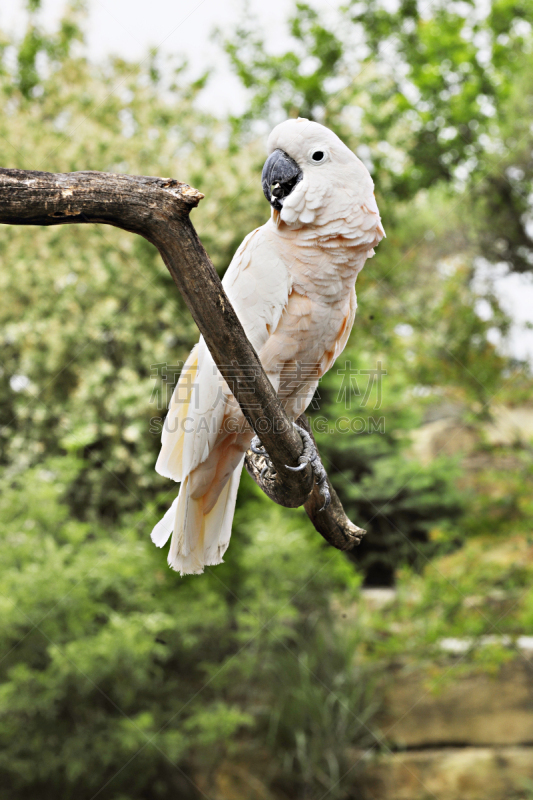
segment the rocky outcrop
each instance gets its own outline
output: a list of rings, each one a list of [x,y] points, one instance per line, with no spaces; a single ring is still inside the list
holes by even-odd
[[[359,778],[360,784],[356,797],[366,800],[444,800],[516,800],[530,798],[533,787],[533,747],[473,747],[432,749],[388,754],[370,763]]]
[[[464,421],[462,407],[443,404],[442,415],[438,415],[438,406],[434,411],[434,416],[419,428],[412,432],[411,454],[423,464],[427,464],[440,455],[454,456],[459,455],[467,459],[467,465],[476,468],[487,466],[489,462],[494,462],[495,456],[494,452],[488,457],[482,451],[483,446],[489,445],[493,448],[502,448],[511,447],[517,443],[528,444],[533,438],[533,408],[525,407],[512,408],[501,405],[490,406],[490,420],[483,423],[479,422],[475,426]]]
[[[533,797],[533,661],[530,653],[523,652],[513,660],[503,665],[496,675],[480,672],[454,677],[453,682],[444,682],[437,694],[429,688],[426,673],[419,668],[397,667],[390,670],[383,696],[382,710],[374,721],[380,729],[385,744],[379,756],[365,757],[366,768],[358,778],[363,800],[427,800],[432,797],[441,800],[517,800]],[[354,752],[354,763],[361,755]]]
[[[410,670],[405,667],[391,670],[381,712],[375,721],[389,745],[395,748],[407,748],[468,745],[533,745],[533,661],[524,654],[502,666],[496,676],[482,672],[454,678],[453,682],[447,682],[444,674],[443,687],[434,692],[429,688],[425,674],[420,669]]]
[[[453,680],[446,681],[446,671],[458,666],[458,660],[447,659],[439,692],[435,693],[428,685],[428,671],[406,665],[390,668],[384,683],[378,691],[383,700],[381,709],[369,724],[380,744],[365,751],[355,749],[348,754],[350,767],[343,782],[344,796],[350,800],[530,800],[533,796],[533,651],[521,649],[519,654],[493,674],[481,671],[454,676]],[[291,794],[270,785],[271,766],[266,753],[261,757],[253,750],[253,757],[247,758],[242,751],[239,759],[226,759],[211,775],[197,774],[194,779],[203,792],[214,800],[286,800]],[[390,594],[373,594],[369,597],[380,604],[390,601]]]

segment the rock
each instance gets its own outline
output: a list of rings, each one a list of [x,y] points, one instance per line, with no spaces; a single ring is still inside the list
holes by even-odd
[[[450,418],[446,418],[433,421],[424,425],[412,432],[412,439],[411,454],[424,465],[428,465],[432,460],[440,455],[454,456],[459,454],[464,455],[473,452],[480,443],[481,439],[478,431],[456,419]]]
[[[380,610],[392,604],[397,599],[397,592],[395,589],[388,587],[370,587],[361,589],[361,598],[365,605],[370,610]]]
[[[446,683],[437,695],[426,687],[426,674],[421,670],[409,670],[405,667],[392,668],[384,691],[383,706],[375,721],[389,745],[397,747],[426,747],[446,745],[516,745],[533,743],[533,664],[524,648],[524,655],[503,665],[496,676],[481,672],[457,677],[452,683]]]
[[[424,800],[431,798],[442,800],[514,800],[531,797],[527,787],[533,786],[533,747],[511,747],[491,748],[466,747],[434,749],[388,754],[369,764],[364,772],[358,776],[357,797],[369,800]],[[354,763],[358,755],[354,753]]]
[[[203,771],[193,774],[193,780],[199,791],[201,796],[210,798],[210,800],[252,800],[286,800],[286,795],[282,792],[271,792],[267,785],[267,781],[265,777],[268,772],[268,755],[264,753],[259,754],[255,751],[252,753],[242,753],[236,758],[227,758],[222,760],[213,771]]]
[[[533,409],[526,407],[509,408],[501,405],[491,407],[492,422],[485,426],[484,432],[489,443],[495,446],[511,446],[517,443],[528,443],[533,437]]]
[[[425,466],[439,455],[462,455],[475,460],[469,465],[473,468],[487,468],[495,457],[477,452],[484,443],[496,447],[511,447],[517,443],[526,444],[533,439],[533,408],[525,407],[511,408],[496,404],[490,407],[491,421],[472,426],[464,423],[461,418],[462,412],[459,407],[450,406],[451,410],[441,415],[436,411],[434,417],[428,422],[412,432],[411,454]],[[517,461],[508,455],[507,460],[511,468],[516,467]],[[506,463],[500,464],[505,469]]]
[[[515,639],[508,635],[488,635],[475,638],[471,637],[449,637],[439,640],[438,645],[445,652],[455,655],[462,655],[474,647],[484,647],[492,645],[498,645],[502,647],[515,647],[524,652],[529,657],[533,650],[533,637],[529,636],[519,636]]]

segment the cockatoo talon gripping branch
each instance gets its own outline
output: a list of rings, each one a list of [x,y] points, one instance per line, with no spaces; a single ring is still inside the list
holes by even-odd
[[[169,407],[156,468],[161,474],[181,483],[179,495],[152,533],[152,540],[161,547],[170,539],[169,564],[183,574],[202,572],[205,566],[220,563],[228,545],[242,465],[273,501],[292,508],[303,504],[315,527],[333,547],[346,551],[359,543],[365,531],[349,521],[324,470],[305,413],[321,376],[330,368],[346,344],[356,312],[355,279],[384,234],[374,196],[372,179],[363,163],[327,128],[304,119],[286,121],[274,129],[268,140],[269,153],[262,175],[263,190],[272,210],[268,222],[247,236],[237,251],[221,283],[191,224],[189,213],[204,196],[188,185],[172,179],[91,172],[51,173],[0,168],[0,223],[31,225],[87,223],[110,224],[141,235],[156,246],[202,333],[184,368]]]
[[[310,434],[303,428],[295,423],[293,423],[294,428],[300,435],[303,442],[304,448],[298,460],[299,464],[296,468],[289,465],[285,465],[288,470],[295,472],[300,472],[310,465],[312,469],[316,484],[324,500],[324,504],[320,510],[322,511],[330,505],[331,500],[331,496],[327,482],[327,473],[322,464],[318,450]],[[262,456],[265,462],[265,466],[261,470],[260,477],[263,481],[268,472],[273,477],[277,476],[275,470],[266,450],[262,448],[260,438],[256,434],[253,438],[250,444],[250,449],[254,455]]]

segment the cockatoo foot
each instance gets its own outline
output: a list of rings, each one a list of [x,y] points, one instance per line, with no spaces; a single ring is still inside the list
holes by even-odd
[[[295,467],[285,466],[292,471],[303,471],[309,463],[310,464],[318,487],[321,495],[324,501],[321,511],[325,509],[330,505],[331,497],[327,480],[327,474],[322,463],[316,446],[310,434],[303,428],[295,423],[293,423],[294,427],[301,436],[304,446],[303,451],[299,458],[299,466]]]
[[[319,510],[323,510],[329,506],[331,501],[331,497],[327,481],[327,475],[322,463],[316,446],[308,432],[297,424],[293,423],[295,428],[301,437],[304,445],[303,451],[299,458],[299,467],[286,467],[293,471],[303,471],[309,463],[313,472],[314,478],[324,502],[323,507]],[[269,477],[274,478],[277,474],[266,450],[263,446],[257,434],[251,441],[250,448],[254,454],[264,457],[266,464],[261,473],[262,480],[268,472]]]

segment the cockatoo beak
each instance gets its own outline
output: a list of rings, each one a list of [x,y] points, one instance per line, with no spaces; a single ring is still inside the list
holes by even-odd
[[[267,159],[264,165],[262,173],[262,187],[266,198],[274,209],[278,211],[282,209],[284,198],[290,194],[298,182],[302,179],[303,175],[302,171],[294,159],[289,156],[282,149],[276,149]]]

